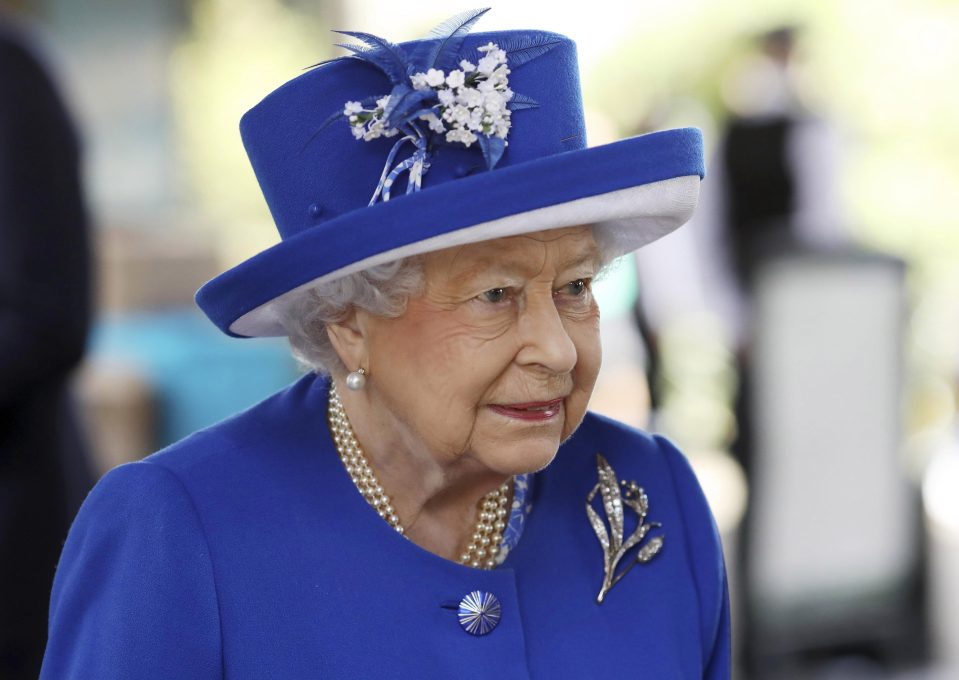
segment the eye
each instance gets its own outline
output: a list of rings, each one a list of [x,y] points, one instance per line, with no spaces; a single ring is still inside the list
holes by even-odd
[[[506,301],[508,298],[508,288],[494,288],[481,293],[478,297],[485,302],[494,303],[500,303]]]
[[[589,289],[589,279],[577,279],[565,285],[559,292],[563,292],[574,297],[582,297]]]

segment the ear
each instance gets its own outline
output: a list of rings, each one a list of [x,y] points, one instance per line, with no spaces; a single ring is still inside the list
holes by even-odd
[[[348,371],[352,371],[361,367],[368,368],[369,351],[366,332],[358,316],[356,308],[352,308],[346,317],[339,322],[326,324],[326,331],[332,344],[340,359]]]

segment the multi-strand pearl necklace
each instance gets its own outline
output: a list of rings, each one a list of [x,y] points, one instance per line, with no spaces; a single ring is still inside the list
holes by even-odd
[[[328,416],[330,427],[338,453],[347,471],[357,488],[372,507],[399,533],[405,536],[405,531],[389,498],[374,473],[355,436],[336,389],[335,383],[331,383]],[[468,546],[460,558],[460,562],[478,568],[492,569],[498,564],[496,560],[506,523],[510,488],[513,482],[512,478],[485,496],[481,501],[478,521]]]

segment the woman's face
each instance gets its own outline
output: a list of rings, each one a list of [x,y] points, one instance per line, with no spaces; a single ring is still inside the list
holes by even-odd
[[[598,309],[590,288],[597,266],[598,252],[590,227],[578,226],[466,245],[428,254],[424,262],[426,286],[422,296],[410,300],[403,316],[391,319],[359,312],[357,319],[364,331],[369,377],[367,395],[381,425],[395,430],[397,441],[429,453],[440,465],[468,462],[480,470],[506,475],[539,470],[551,462],[561,442],[571,435],[583,418],[601,363]]]

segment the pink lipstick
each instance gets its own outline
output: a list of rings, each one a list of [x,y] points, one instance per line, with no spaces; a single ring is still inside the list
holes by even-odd
[[[548,421],[560,413],[564,400],[561,398],[549,401],[508,404],[504,405],[496,404],[489,405],[490,409],[504,416],[525,421]]]

